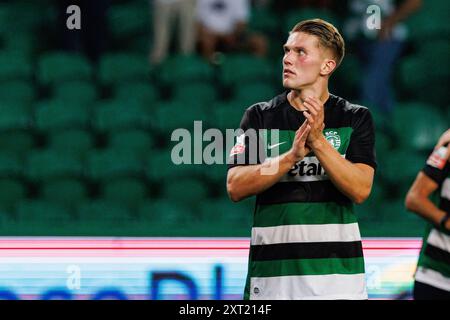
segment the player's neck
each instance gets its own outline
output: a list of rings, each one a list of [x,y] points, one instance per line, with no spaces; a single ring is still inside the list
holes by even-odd
[[[320,88],[307,87],[309,88],[305,88],[297,90],[291,90],[288,94],[288,100],[291,105],[296,109],[300,111],[307,110],[303,103],[307,97],[315,97],[319,98],[322,103],[325,104],[329,97],[329,92],[327,88],[323,88],[319,89]]]

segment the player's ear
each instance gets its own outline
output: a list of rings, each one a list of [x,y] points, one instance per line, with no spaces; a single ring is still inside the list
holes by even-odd
[[[335,60],[331,59],[325,59],[321,67],[321,75],[325,76],[329,75],[334,71],[336,67],[336,63]]]

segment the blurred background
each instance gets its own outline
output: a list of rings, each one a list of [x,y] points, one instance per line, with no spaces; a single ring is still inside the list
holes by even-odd
[[[426,223],[403,207],[405,194],[440,135],[449,127],[450,119],[448,85],[450,69],[450,25],[447,20],[450,5],[448,1],[374,1],[381,7],[382,31],[369,31],[365,23],[371,14],[365,12],[371,1],[315,1],[159,0],[33,1],[0,1],[0,203],[0,236],[54,236],[249,237],[254,198],[235,204],[228,200],[225,187],[226,165],[173,165],[170,159],[172,131],[177,128],[193,129],[193,120],[203,120],[203,128],[237,128],[245,108],[258,101],[267,100],[281,92],[282,46],[291,28],[303,19],[320,17],[336,25],[346,39],[347,51],[343,63],[331,79],[331,92],[353,102],[370,107],[376,123],[376,145],[379,165],[371,198],[364,204],[357,207],[362,237],[421,237]],[[69,30],[65,25],[70,15],[66,10],[71,3],[81,7],[81,30]]]

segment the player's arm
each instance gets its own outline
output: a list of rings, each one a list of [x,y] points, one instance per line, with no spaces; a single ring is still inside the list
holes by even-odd
[[[440,221],[446,214],[446,212],[436,207],[434,203],[428,198],[439,186],[435,181],[422,172],[420,172],[417,176],[406,197],[405,204],[407,209],[414,212],[436,225],[439,225]],[[446,225],[446,229],[450,230],[450,220],[448,220]]]
[[[374,175],[374,169],[368,165],[360,163],[353,163],[345,159],[339,153],[322,135],[310,145],[319,161],[332,182],[338,189],[355,203],[360,204],[364,202],[369,197],[372,187]]]
[[[260,193],[269,188],[280,180],[296,163],[304,158],[310,151],[306,145],[306,139],[309,133],[310,128],[305,121],[301,127],[297,130],[291,150],[262,164],[255,165],[237,166],[232,168],[228,171],[227,182],[227,191],[231,200],[236,202]]]
[[[308,146],[312,149],[331,181],[338,189],[355,203],[360,204],[366,200],[370,194],[372,187],[374,175],[374,169],[369,165],[362,163],[353,163],[348,160],[343,158],[339,152],[327,141],[323,134],[324,116],[324,107],[322,102],[318,98],[310,97],[305,100],[304,105],[309,111],[303,113],[311,127],[311,131],[308,137],[307,142]]]

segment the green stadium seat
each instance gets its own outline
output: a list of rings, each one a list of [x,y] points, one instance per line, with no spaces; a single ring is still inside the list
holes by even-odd
[[[203,221],[214,221],[221,225],[246,225],[251,226],[251,222],[253,215],[253,205],[248,205],[251,204],[247,201],[235,203],[228,199],[208,199],[201,202],[200,207],[201,216]]]
[[[79,54],[62,52],[49,52],[42,55],[38,63],[37,78],[38,82],[43,85],[52,85],[66,81],[84,80],[87,81],[91,80],[93,71],[92,67],[87,59],[83,56]]]
[[[27,176],[31,179],[37,181],[48,181],[53,179],[73,177],[82,177],[84,173],[83,170],[83,164],[80,159],[70,154],[65,154],[52,150],[35,150],[29,154],[27,165]]]
[[[398,189],[406,192],[412,184],[419,171],[425,166],[426,158],[422,154],[410,149],[397,149],[385,154],[379,155],[380,169],[378,173]]]
[[[158,81],[160,81],[166,85],[177,85],[196,82],[209,82],[213,81],[214,71],[208,63],[200,57],[196,55],[187,56],[181,55],[170,57],[170,58],[160,66],[161,69],[158,74]]]
[[[77,214],[79,221],[83,224],[91,224],[92,228],[96,229],[108,227],[111,227],[119,229],[124,227],[124,223],[129,223],[133,218],[132,213],[124,206],[119,205],[117,202],[112,202],[105,200],[92,200],[83,203],[78,206]],[[90,227],[86,227],[87,232]]]
[[[414,95],[417,100],[437,105],[442,105],[446,106],[450,102],[447,89],[440,84],[448,81],[450,74],[450,62],[448,58],[450,51],[450,44],[442,40],[430,41],[421,45],[417,53],[404,59],[400,65],[400,77],[402,86],[407,93]]]
[[[125,152],[131,152],[138,155],[140,157],[144,157],[153,150],[156,142],[153,136],[146,131],[137,129],[130,129],[116,132],[111,130],[109,137],[109,147],[114,149],[121,150]]]
[[[186,228],[186,224],[193,222],[193,216],[191,211],[184,206],[181,205],[170,200],[156,200],[146,201],[140,206],[139,211],[139,216],[141,221],[149,223],[159,226],[159,228],[163,228],[167,226],[178,227]],[[167,228],[169,229],[164,229],[164,233],[167,233],[167,236],[170,236],[171,228]]]
[[[101,132],[105,132],[129,129],[150,129],[151,125],[151,119],[149,111],[144,105],[136,101],[118,100],[112,100],[97,104],[95,109],[94,118],[94,122],[93,124],[95,129]]]
[[[48,144],[49,148],[58,152],[72,154],[81,158],[84,158],[89,151],[94,147],[95,141],[93,136],[89,130],[79,129],[67,129],[51,133],[47,136],[48,140]]]
[[[214,102],[217,96],[216,89],[214,85],[209,83],[187,83],[180,86],[176,86],[174,89],[173,99],[175,100],[188,102],[192,107],[202,107],[207,106]]]
[[[146,34],[149,29],[150,20],[148,3],[142,1],[139,3],[135,2],[118,4],[113,4],[109,9],[107,13],[108,25],[113,39],[118,40],[127,40],[135,37],[143,33]]]
[[[204,109],[199,106],[188,101],[182,100],[180,101],[174,100],[172,101],[159,103],[155,111],[155,117],[154,126],[157,131],[165,135],[170,135],[175,129],[184,128],[192,131],[194,127],[194,121],[205,121],[208,117],[207,113],[205,113]]]
[[[48,101],[40,102],[35,108],[35,123],[38,130],[45,131],[51,131],[71,129],[87,128],[90,123],[90,112],[86,105],[79,101],[47,100]]]
[[[275,96],[278,94],[277,90],[274,85],[270,83],[256,82],[252,82],[238,86],[235,91],[234,100],[239,101],[244,106],[249,106],[254,104],[258,102],[271,100]]]
[[[145,183],[141,179],[137,178],[124,178],[122,179],[116,179],[103,183],[101,187],[102,191],[102,198],[115,203],[118,203],[125,206],[135,212],[137,208],[145,199],[148,193],[148,189]]]
[[[249,25],[249,29],[267,34],[277,34],[280,30],[280,18],[274,13],[269,10],[265,9],[253,8],[251,14]]]
[[[23,165],[22,161],[17,155],[3,151],[0,155],[0,177],[18,177],[23,175]]]
[[[92,150],[88,156],[88,171],[91,178],[95,180],[107,181],[121,177],[141,177],[143,173],[143,164],[137,155],[130,153],[123,152],[123,150],[107,149],[105,150]]]
[[[275,69],[271,62],[267,60],[249,55],[245,55],[235,55],[227,56],[221,67],[221,76],[220,78],[223,84],[227,86],[238,86],[243,83],[249,83],[255,81],[273,81]]]
[[[406,103],[397,105],[392,114],[392,121],[394,132],[400,144],[403,148],[409,148],[414,150],[425,151],[432,149],[440,136],[448,127],[448,123],[446,123],[439,111],[437,109],[430,105],[418,103]]]
[[[19,220],[28,225],[30,229],[37,228],[40,226],[45,226],[48,230],[57,227],[63,226],[71,222],[73,218],[68,210],[63,206],[43,200],[22,200],[16,207],[16,213]]]
[[[8,102],[20,104],[29,104],[34,100],[36,96],[36,92],[34,87],[32,83],[27,81],[16,80],[14,81],[9,81],[1,84],[0,89],[0,101],[4,102],[4,103]]]
[[[235,129],[239,128],[241,120],[244,114],[246,109],[250,105],[244,105],[239,101],[232,101],[226,102],[217,103],[210,115],[209,121],[212,126],[223,130],[226,129]]]
[[[159,98],[159,92],[151,83],[143,81],[135,81],[130,83],[124,83],[120,85],[115,88],[114,99],[119,100],[135,100],[141,103],[145,106],[150,109],[155,103]]]
[[[340,22],[337,16],[330,11],[326,9],[303,8],[296,10],[290,11],[286,15],[284,20],[284,24],[283,31],[288,32],[292,30],[295,25],[301,21],[311,19],[319,18],[331,23],[339,29],[340,25]]]
[[[18,104],[14,104],[11,102],[0,103],[0,147],[3,152],[11,152],[23,157],[35,144],[33,133],[31,131],[31,115],[28,109],[25,105]]]
[[[166,180],[162,191],[162,197],[183,205],[186,205],[192,208],[196,206],[199,203],[205,200],[208,196],[208,188],[203,181],[199,179],[181,178],[179,180],[173,181]]]
[[[99,69],[99,78],[102,84],[107,85],[124,84],[133,81],[145,81],[150,79],[150,67],[145,55],[122,52],[123,53],[106,53],[101,59]]]
[[[450,6],[447,1],[431,0],[422,2],[422,6],[419,11],[410,17],[405,21],[410,31],[410,36],[415,43],[422,44],[424,39],[444,39],[450,35],[450,27],[447,21],[448,12],[450,11]]]
[[[41,195],[41,198],[52,203],[58,204],[63,206],[74,213],[79,203],[87,200],[89,196],[88,188],[85,183],[81,179],[71,178],[61,178],[48,181],[42,182],[40,191]]]
[[[148,179],[156,184],[158,184],[168,179],[177,179],[189,177],[200,176],[200,172],[203,167],[204,166],[192,164],[194,160],[190,158],[191,164],[180,164],[178,165],[173,162],[171,158],[172,154],[172,149],[165,149],[161,150],[156,150],[149,153],[145,165],[145,172]]]
[[[26,56],[13,52],[9,51],[5,52],[4,51],[0,53],[0,81],[25,80],[29,80],[32,75],[32,64]]]
[[[70,103],[75,101],[79,103],[86,104],[90,103],[94,101],[98,98],[98,94],[97,90],[95,86],[92,82],[84,81],[71,81],[69,82],[64,82],[60,84],[55,84],[54,88],[53,97],[54,99],[59,100],[66,101]]]
[[[15,206],[22,200],[26,198],[27,194],[27,186],[23,183],[22,179],[16,178],[10,178],[2,177],[0,180],[0,209],[10,213],[14,211]]]

